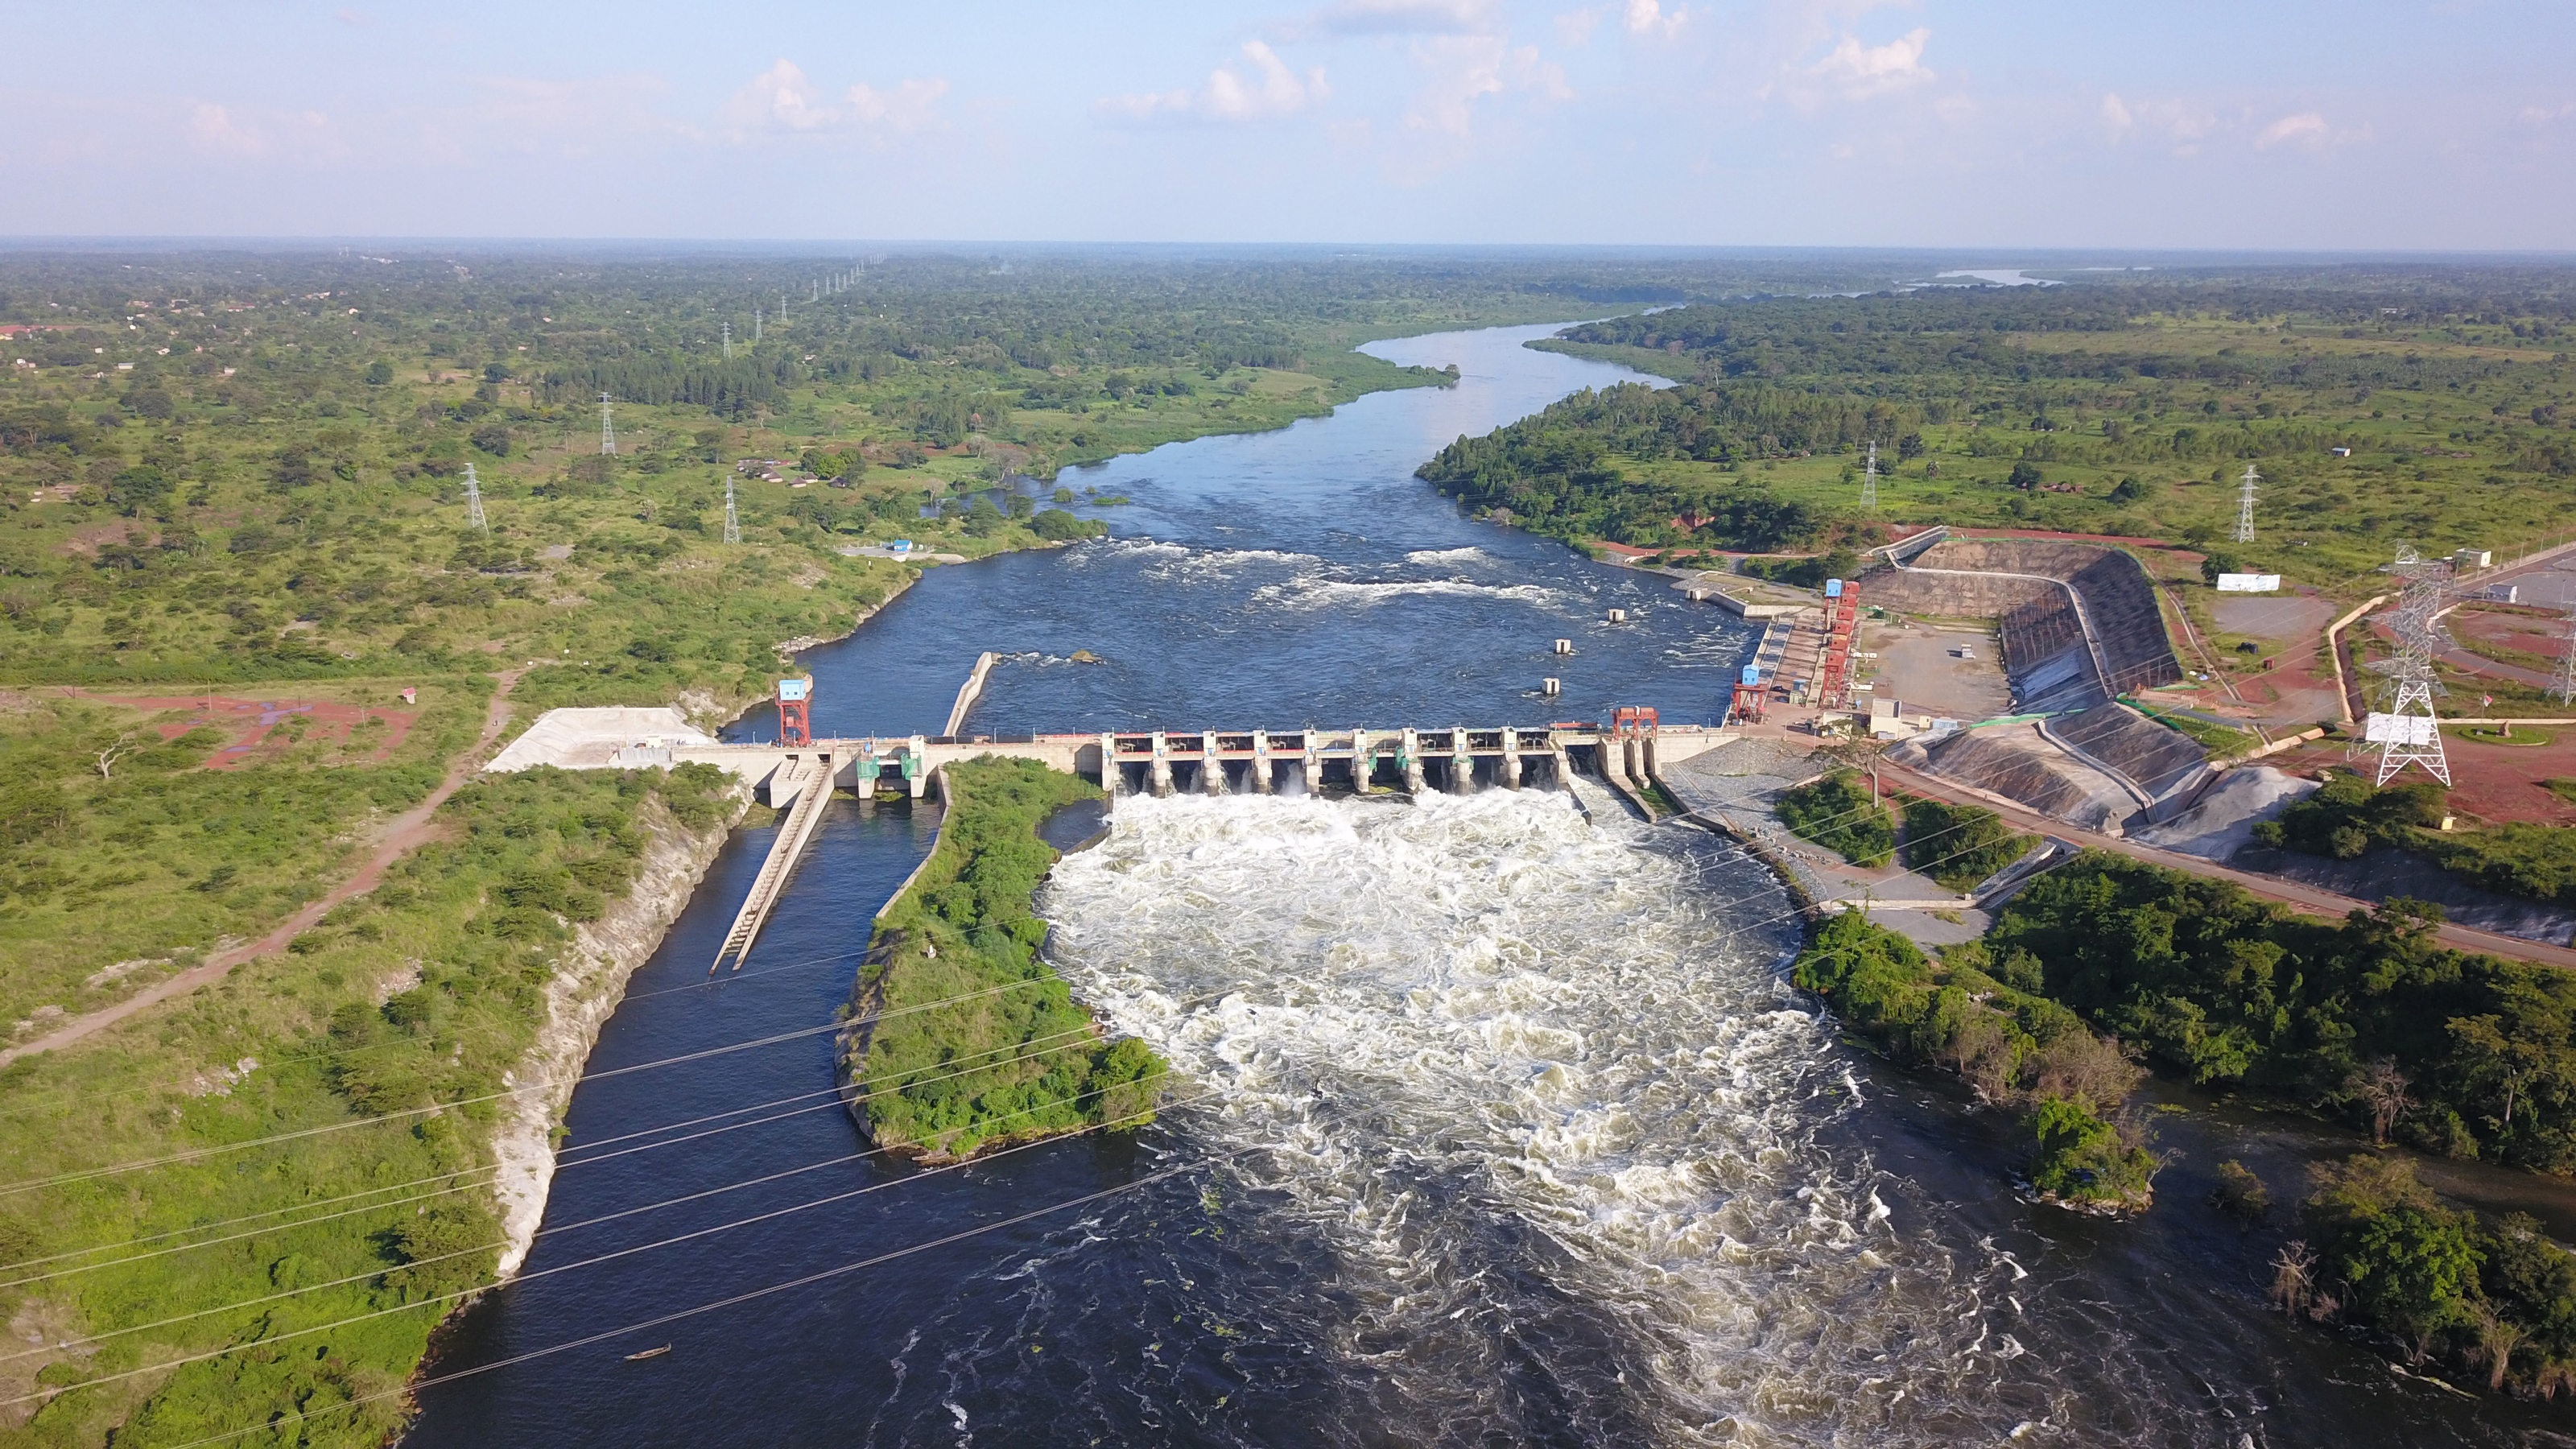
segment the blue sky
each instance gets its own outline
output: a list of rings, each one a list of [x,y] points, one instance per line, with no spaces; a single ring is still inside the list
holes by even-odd
[[[10,125],[0,152],[0,234],[755,238],[2561,250],[2576,246],[2576,8],[2567,0],[2362,3],[1770,0],[1332,0],[1319,4],[621,4],[71,4],[11,6],[5,35]]]

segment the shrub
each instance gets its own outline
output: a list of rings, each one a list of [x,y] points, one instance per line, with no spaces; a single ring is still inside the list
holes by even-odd
[[[2438,825],[2444,814],[2445,792],[2436,784],[2417,782],[2381,789],[2355,775],[2337,774],[2328,778],[2318,791],[2290,807],[2277,820],[2258,822],[2252,832],[2259,844],[2339,859],[2355,859],[2377,845],[2411,843],[2413,829]]]
[[[1892,817],[1886,807],[1875,800],[1858,772],[1844,768],[1812,783],[1783,792],[1774,811],[1792,833],[1840,853],[1850,863],[1874,868],[1886,865],[1892,857],[1895,835]]]
[[[2143,1209],[2151,1199],[2151,1182],[2158,1165],[2152,1153],[2125,1140],[2120,1129],[2080,1102],[2052,1097],[2043,1099],[2025,1122],[2036,1143],[2030,1181],[2046,1197],[2071,1203],[2126,1209]]]
[[[1905,830],[1904,862],[1908,868],[1927,875],[1946,888],[1965,891],[2016,862],[2036,843],[2036,837],[2014,833],[1992,810],[1928,799],[1909,800],[1902,811]]]

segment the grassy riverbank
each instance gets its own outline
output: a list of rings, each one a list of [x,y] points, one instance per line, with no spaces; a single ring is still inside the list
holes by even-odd
[[[845,1049],[845,1075],[859,1121],[880,1146],[928,1159],[964,1158],[992,1145],[1107,1124],[1134,1126],[1148,1122],[1166,1064],[1140,1041],[1102,1039],[1090,1014],[1038,955],[1047,931],[1031,900],[1057,854],[1035,834],[1039,823],[1062,806],[1100,797],[1095,786],[1030,761],[986,757],[945,768],[946,811],[937,845],[906,891],[878,919],[870,958],[854,991],[852,1015],[859,1023]]]
[[[115,1030],[74,1050],[21,1059],[0,1076],[0,1158],[13,1185],[197,1152],[203,1157],[0,1196],[0,1310],[18,1347],[32,1334],[72,1347],[0,1361],[0,1399],[63,1388],[50,1402],[0,1406],[0,1441],[38,1445],[171,1445],[252,1427],[279,1415],[319,1412],[271,1443],[379,1444],[402,1418],[395,1398],[337,1407],[401,1385],[457,1295],[491,1282],[501,1235],[490,1205],[491,1129],[510,1110],[512,1081],[543,1020],[547,986],[583,946],[579,930],[618,907],[654,839],[722,829],[731,784],[709,766],[669,772],[530,772],[469,783],[438,812],[446,835],[399,863],[379,888],[336,909],[287,953],[245,964],[222,984],[159,1008],[146,1031]],[[169,1369],[151,1366],[220,1350],[222,1356]]]

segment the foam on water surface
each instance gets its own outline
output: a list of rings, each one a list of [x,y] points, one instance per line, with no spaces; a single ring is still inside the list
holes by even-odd
[[[1260,1306],[1277,1320],[1324,1312],[1309,1324],[1389,1434],[1430,1443],[1531,1427],[1493,1381],[1535,1354],[1576,1422],[1643,1430],[1669,1442],[1938,1443],[2000,1435],[2048,1405],[2044,1385],[1998,1396],[1984,1385],[2014,1355],[2004,1262],[1964,1263],[1887,1210],[1871,1163],[1832,1151],[1818,1138],[1856,1099],[1828,1028],[1780,982],[1779,894],[1739,869],[1709,880],[1711,861],[1606,811],[1596,825],[1563,794],[1495,791],[1410,804],[1238,797],[1123,801],[1108,841],[1060,863],[1045,897],[1058,962],[1083,1000],[1168,1055],[1195,1106],[1172,1119],[1261,1205],[1250,1230],[1330,1245],[1304,1303]]]

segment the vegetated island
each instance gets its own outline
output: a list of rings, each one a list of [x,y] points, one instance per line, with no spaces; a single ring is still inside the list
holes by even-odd
[[[1825,922],[1793,967],[1794,978],[1894,1061],[1957,1071],[1987,1103],[2024,1113],[2033,1144],[2028,1178],[2042,1196],[2077,1207],[2121,1212],[2147,1208],[2157,1163],[2138,1116],[2120,1110],[2144,1062],[2200,1087],[2246,1093],[2309,1109],[2433,1154],[2488,1160],[2563,1177],[2576,1171],[2576,977],[2547,967],[2442,949],[2433,940],[2439,908],[2397,899],[2333,922],[2301,916],[2231,885],[2089,850],[2034,880],[2002,908],[1986,936],[1931,955],[1854,911]],[[2319,1170],[2275,1263],[2274,1299],[2286,1312],[2360,1327],[2406,1361],[2452,1363],[2496,1388],[2546,1396],[2576,1385],[2576,1257],[2550,1242],[2527,1216],[2488,1219],[2442,1205],[2401,1158],[2368,1155]],[[2221,1205],[2260,1218],[2270,1191],[2239,1165],[2221,1167]]]
[[[1169,1065],[1137,1038],[1103,1039],[1093,1018],[1041,957],[1048,927],[1035,913],[1034,895],[1058,855],[1035,831],[1057,808],[1101,797],[1096,786],[1033,761],[984,756],[943,768],[944,813],[936,846],[908,885],[878,918],[869,954],[855,985],[841,1052],[843,1092],[855,1119],[879,1148],[924,1162],[956,1161],[995,1147],[1091,1128],[1128,1130],[1150,1123]]]

